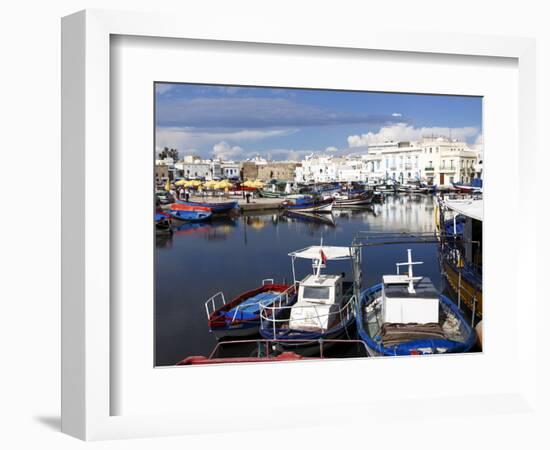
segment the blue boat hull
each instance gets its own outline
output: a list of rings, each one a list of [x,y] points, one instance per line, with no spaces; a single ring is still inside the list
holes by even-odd
[[[431,340],[423,339],[413,340],[390,347],[383,346],[380,342],[373,338],[365,327],[365,308],[375,301],[382,289],[382,284],[377,284],[362,292],[360,301],[357,306],[356,317],[358,335],[364,341],[367,346],[371,356],[402,356],[414,354],[420,349],[428,348],[433,349],[433,353],[438,353],[437,349],[445,349],[444,353],[462,353],[471,350],[476,341],[476,334],[473,328],[466,322],[457,306],[447,297],[441,294],[439,295],[440,302],[448,308],[460,322],[461,326],[465,331],[465,339],[461,342],[444,339],[435,339]]]
[[[202,211],[188,211],[174,210],[170,210],[169,215],[175,219],[187,222],[202,222],[210,219],[212,215],[212,212]]]

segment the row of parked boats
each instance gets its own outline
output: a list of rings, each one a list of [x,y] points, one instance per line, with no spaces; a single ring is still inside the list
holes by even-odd
[[[188,357],[177,364],[183,365],[290,360],[324,357],[331,347],[344,343],[360,345],[369,356],[384,356],[451,353],[468,352],[476,343],[476,333],[456,303],[439,291],[428,277],[415,275],[412,268],[423,263],[412,260],[412,251],[407,249],[407,261],[396,263],[396,273],[383,275],[379,283],[364,289],[361,285],[361,252],[371,244],[362,237],[355,237],[349,247],[320,245],[312,246],[289,253],[294,274],[296,261],[311,261],[313,271],[301,280],[294,279],[292,283],[278,283],[271,279],[263,280],[260,285],[229,300],[220,291],[204,303],[209,330],[223,345],[256,344],[251,353],[245,355],[236,353],[229,357],[219,357],[219,345],[211,355],[197,355]],[[346,279],[345,273],[324,273],[330,261],[350,261],[352,280]],[[396,236],[378,235],[377,239],[397,238],[396,243],[406,238],[412,243],[427,242],[437,243],[435,235],[417,237],[400,233]]]

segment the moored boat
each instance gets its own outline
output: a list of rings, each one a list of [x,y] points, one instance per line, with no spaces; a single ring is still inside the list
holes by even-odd
[[[173,233],[171,220],[169,215],[161,211],[157,211],[155,214],[155,229],[156,235],[170,235]]]
[[[230,211],[238,206],[238,202],[234,201],[224,202],[193,202],[189,201],[177,200],[177,203],[180,204],[193,207],[203,207],[208,208],[214,213],[225,213]]]
[[[476,334],[455,303],[437,290],[429,278],[421,276],[414,277],[412,266],[423,262],[412,262],[411,250],[408,249],[408,262],[397,264],[397,275],[384,275],[381,283],[373,286],[361,293],[361,298],[357,305],[357,333],[368,347],[370,356],[389,356],[452,353],[468,352],[476,342]],[[400,274],[398,268],[403,265],[408,266],[408,274]]]
[[[333,349],[335,346],[344,347],[357,346],[353,355],[362,356],[367,356],[366,347],[362,341],[358,340],[327,340],[305,341],[318,347],[318,356],[314,357],[308,357],[292,351],[286,351],[280,347],[280,341],[275,340],[257,339],[251,340],[219,341],[216,346],[209,356],[189,356],[175,364],[178,365],[204,365],[230,363],[249,363],[290,361],[328,358],[332,357],[332,352],[326,352],[326,348],[330,345]]]
[[[198,222],[205,221],[210,219],[212,215],[212,211],[202,210],[195,211],[193,210],[187,210],[171,209],[166,212],[173,218],[185,222]]]
[[[357,193],[350,193],[346,192],[335,195],[334,200],[334,208],[360,207],[369,205],[372,203],[373,195],[373,191],[362,191]]]
[[[468,198],[451,198],[445,197],[438,202],[435,212],[436,227],[440,234],[440,249],[439,254],[442,273],[449,288],[456,298],[459,307],[465,307],[472,313],[471,322],[472,327],[477,320],[481,320],[483,302],[482,285],[483,199],[469,196]]]
[[[262,285],[252,290],[242,293],[227,303],[224,295],[221,291],[211,297],[205,302],[205,306],[210,332],[214,334],[217,339],[221,339],[231,337],[241,337],[257,335],[260,324],[260,301],[268,305],[282,298],[287,302],[291,303],[295,298],[294,286],[286,284],[276,284],[273,279],[267,279],[262,281]]]
[[[313,197],[305,196],[305,197],[288,200],[284,201],[281,206],[286,210],[296,212],[302,211],[305,212],[330,213],[333,207],[334,201],[332,198],[325,200],[318,200]]]
[[[336,339],[343,336],[349,337],[355,322],[355,306],[354,283],[344,281],[344,274],[322,274],[320,269],[325,267],[327,261],[358,260],[358,254],[356,249],[349,247],[321,246],[313,246],[290,253],[292,260],[293,274],[297,273],[293,264],[296,259],[307,259],[313,261],[313,273],[298,281],[294,278],[294,283],[296,287],[297,297],[291,304],[280,298],[270,303],[260,302],[260,334],[265,338],[279,341],[281,347],[287,350],[298,351],[303,355],[317,354],[317,347],[309,342],[321,339]]]

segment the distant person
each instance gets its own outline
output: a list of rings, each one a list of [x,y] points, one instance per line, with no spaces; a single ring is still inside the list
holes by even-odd
[[[242,198],[245,199],[245,191],[243,188],[242,193]]]
[[[185,194],[185,201],[188,202],[189,202],[189,199],[190,195],[188,191],[186,191]]]
[[[247,193],[246,194],[246,203],[250,203],[250,196],[251,196],[249,192]]]

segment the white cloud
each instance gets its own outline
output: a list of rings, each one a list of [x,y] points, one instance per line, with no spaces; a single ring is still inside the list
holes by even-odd
[[[338,150],[338,148],[334,146],[330,146],[325,149],[326,152],[337,152]]]
[[[232,159],[241,159],[244,155],[244,151],[241,147],[237,146],[230,146],[226,141],[221,141],[213,146],[213,153],[216,158],[225,159],[225,160]]]
[[[178,127],[157,127],[156,132],[156,141],[157,147],[163,148],[165,146],[182,150],[213,145],[222,141],[235,142],[250,141],[248,142],[257,141],[271,137],[287,135],[295,132],[295,130],[284,129],[266,130],[239,130],[215,131],[197,130],[192,128]]]
[[[364,147],[370,144],[378,143],[386,141],[412,141],[421,139],[424,136],[447,136],[451,135],[452,137],[460,140],[469,141],[473,138],[479,135],[479,129],[475,127],[449,128],[441,127],[426,127],[416,128],[405,123],[400,123],[380,128],[376,133],[370,132],[360,135],[352,135],[347,137],[348,147]]]
[[[402,114],[400,113],[392,113],[392,115],[391,113],[392,117],[402,117]]]
[[[175,85],[173,84],[172,84],[159,83],[155,84],[155,90],[157,94],[163,94],[171,90]]]

